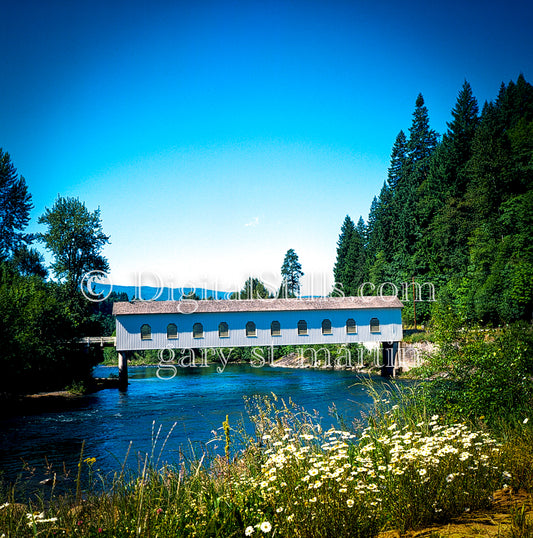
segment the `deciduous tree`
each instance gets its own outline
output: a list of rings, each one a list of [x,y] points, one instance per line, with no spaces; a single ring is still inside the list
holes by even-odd
[[[89,271],[96,270],[107,271],[109,267],[106,259],[101,254],[102,247],[109,242],[109,237],[103,233],[99,208],[91,213],[79,199],[58,197],[52,209],[46,208],[45,213],[39,218],[38,223],[46,225],[47,231],[39,235],[39,238],[54,255],[54,261],[51,267],[57,278],[66,283],[71,292],[79,285],[83,275]]]

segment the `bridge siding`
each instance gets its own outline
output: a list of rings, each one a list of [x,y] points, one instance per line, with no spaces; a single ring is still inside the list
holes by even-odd
[[[269,346],[309,344],[335,344],[357,342],[367,342],[400,341],[403,337],[400,308],[366,308],[368,309],[303,311],[247,312],[222,312],[183,314],[178,313],[162,314],[132,314],[116,316],[117,338],[116,348],[120,351],[128,351],[148,349],[262,346]],[[178,340],[167,340],[166,331],[168,323],[175,323],[178,328]],[[140,340],[140,328],[143,323],[148,323],[152,330],[152,340]],[[192,329],[195,322],[203,323],[204,339],[192,339]],[[282,337],[272,337],[270,333],[270,325],[273,320],[280,321]],[[218,338],[218,324],[223,321],[229,324],[229,338]],[[346,334],[345,324],[348,318],[353,318],[357,325],[357,333],[353,335]],[[256,323],[257,337],[246,337],[245,327],[248,320]],[[308,322],[308,336],[297,335],[297,322],[302,319]],[[322,335],[321,324],[323,319],[329,319],[332,323],[332,335]],[[376,316],[380,322],[380,333],[370,333],[370,320]]]

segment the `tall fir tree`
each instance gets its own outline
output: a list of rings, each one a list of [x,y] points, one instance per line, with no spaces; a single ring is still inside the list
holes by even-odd
[[[451,112],[453,120],[447,123],[448,129],[432,158],[428,176],[420,188],[420,199],[418,205],[418,213],[422,234],[416,253],[418,266],[426,269],[433,279],[444,281],[446,274],[460,274],[466,267],[468,252],[468,238],[472,230],[469,206],[464,202],[463,198],[468,182],[468,163],[471,157],[473,140],[479,121],[477,100],[473,95],[471,87],[466,80],[458,95],[457,102]]]
[[[394,215],[397,220],[397,226],[396,235],[398,244],[394,254],[396,270],[402,280],[411,276],[418,271],[413,255],[416,249],[417,243],[421,236],[420,218],[418,204],[420,186],[427,177],[429,171],[431,158],[438,141],[438,134],[430,128],[428,110],[424,103],[423,95],[419,94],[416,100],[411,127],[409,129],[410,136],[407,145],[407,151],[405,171],[397,185],[395,197],[395,208]]]
[[[365,281],[366,267],[365,251],[366,237],[366,227],[361,216],[350,238],[349,246],[346,257],[346,261],[342,278],[347,295],[354,296],[356,295],[361,284]]]
[[[12,162],[9,154],[0,148],[0,261],[8,259],[16,250],[28,244],[33,240],[33,235],[23,233],[30,220],[30,212],[33,207],[31,200],[31,196],[28,192],[24,177],[18,175],[17,171]]]
[[[337,256],[333,271],[335,283],[334,288],[340,288],[347,296],[348,292],[348,287],[344,278],[347,256],[352,236],[355,230],[355,226],[351,218],[347,214],[341,227],[341,231],[337,243]]]
[[[297,254],[293,249],[289,249],[286,253],[281,269],[282,283],[280,291],[280,295],[283,297],[298,297],[300,293],[300,279],[304,274]]]
[[[394,192],[398,183],[403,178],[407,155],[407,140],[404,132],[401,129],[395,140],[391,153],[391,160],[388,172],[388,184],[393,193]]]

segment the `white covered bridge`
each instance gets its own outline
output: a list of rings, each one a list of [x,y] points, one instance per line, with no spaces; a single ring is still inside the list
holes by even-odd
[[[177,349],[218,348],[319,344],[340,344],[362,342],[381,342],[389,349],[403,338],[401,311],[403,305],[396,296],[368,296],[364,297],[327,297],[304,299],[286,299],[147,301],[118,302],[113,305],[113,313],[116,317],[116,348],[119,353],[119,366],[121,377],[127,381],[127,352],[150,349]]]

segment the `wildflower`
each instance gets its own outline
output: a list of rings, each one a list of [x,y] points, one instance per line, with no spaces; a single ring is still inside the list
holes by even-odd
[[[351,508],[354,506],[354,500],[352,499],[347,499],[347,505],[350,509]]]
[[[248,526],[245,530],[245,535],[247,536],[251,536],[254,532],[254,528],[252,526]]]
[[[449,484],[454,478],[454,474],[453,473],[449,474],[446,478],[446,480]]]
[[[527,416],[523,421],[523,424],[527,424],[529,419],[528,418]]]
[[[272,527],[270,523],[271,522],[266,521],[261,523],[260,528],[263,533],[267,533],[271,531]]]
[[[423,476],[427,474],[427,470],[425,469],[420,469],[418,472],[420,476]]]

